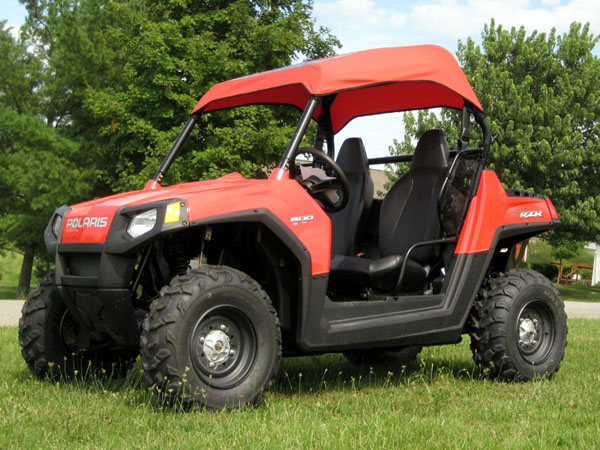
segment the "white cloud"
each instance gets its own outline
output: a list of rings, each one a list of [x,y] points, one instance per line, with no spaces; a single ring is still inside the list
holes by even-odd
[[[383,8],[376,8],[374,0],[337,0],[332,2],[318,2],[314,4],[314,12],[317,17],[324,16],[334,21],[343,23],[347,26],[356,30],[370,27],[393,26],[391,27],[402,26],[406,23],[406,17],[402,14],[387,10]]]
[[[585,22],[600,18],[600,3],[596,0],[573,0],[564,4],[547,0],[543,2],[546,6],[531,6],[530,2],[522,0],[492,1],[485,2],[476,0],[461,2],[454,0],[444,0],[436,2],[423,3],[414,7],[409,14],[409,22],[413,24],[414,29],[452,37],[457,39],[480,33],[485,23],[489,23],[492,18],[505,27],[518,27],[523,26],[529,31],[536,29],[540,31],[548,31],[555,27],[559,33],[568,31],[570,24],[575,21]],[[591,23],[592,32],[598,32],[600,24],[596,21]]]
[[[392,25],[393,26],[399,28],[405,26],[407,22],[407,18],[405,14],[402,14],[396,13],[391,15],[389,20]]]
[[[458,39],[465,40],[470,36],[478,43],[484,26],[494,18],[497,24],[506,28],[524,26],[529,33],[535,30],[547,32],[554,28],[560,33],[567,32],[572,22],[590,22],[591,33],[600,36],[600,0],[493,0],[426,0],[422,2],[411,2],[407,0],[315,0],[314,12],[317,22],[330,28],[343,44],[342,52],[346,52],[379,47],[431,43],[441,45],[452,52],[456,51]],[[384,156],[393,138],[402,137],[401,115],[357,118],[340,132],[338,146],[347,136],[362,136],[370,156]]]
[[[600,35],[600,0],[536,0],[535,2],[526,0],[492,0],[488,1],[476,0],[427,0],[420,2],[377,0],[319,0],[314,5],[314,13],[318,22],[330,28],[334,34],[342,41],[344,52],[377,47],[431,43],[442,45],[452,51],[456,48],[458,39],[464,40],[470,36],[478,40],[485,24],[489,24],[492,18],[506,28],[524,26],[528,32],[535,30],[547,32],[554,28],[560,33],[567,32],[572,22],[590,22],[591,33]]]
[[[401,45],[394,41],[396,36],[407,26],[407,15],[403,12],[396,9],[377,6],[378,0],[321,0],[314,3],[314,15],[318,23],[328,27],[341,41],[343,45],[343,52],[355,51],[369,48],[396,45]]]

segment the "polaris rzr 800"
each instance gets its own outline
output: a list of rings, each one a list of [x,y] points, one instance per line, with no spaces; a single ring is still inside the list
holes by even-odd
[[[23,357],[36,376],[72,376],[79,370],[125,366],[140,352],[147,382],[179,402],[216,409],[259,403],[274,378],[281,356],[341,351],[352,360],[367,363],[413,359],[423,346],[456,343],[470,333],[474,358],[494,378],[524,380],[556,373],[563,358],[567,331],[564,304],[550,281],[534,271],[512,268],[515,245],[560,223],[556,211],[547,196],[503,188],[495,173],[484,169],[492,135],[479,102],[455,58],[439,46],[417,46],[369,50],[318,60],[231,80],[213,86],[200,100],[154,176],[143,189],[56,209],[45,231],[46,248],[55,255],[56,267],[27,298],[19,331]],[[236,172],[214,180],[161,187],[161,181],[202,114],[253,104],[295,105],[302,113],[279,163],[266,179],[246,179]],[[449,150],[443,131],[434,128],[421,134],[414,155],[369,159],[361,138],[349,138],[337,146],[335,135],[354,117],[445,106],[463,112],[457,148]],[[411,166],[382,199],[375,198],[369,165],[405,161]],[[300,146],[310,123],[317,123],[313,147]],[[471,145],[471,124],[479,127],[480,142]]]

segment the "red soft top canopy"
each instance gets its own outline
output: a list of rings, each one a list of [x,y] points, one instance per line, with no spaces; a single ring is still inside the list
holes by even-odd
[[[213,86],[199,101],[193,112],[210,111],[252,104],[288,104],[304,109],[311,95],[323,96],[337,94],[331,106],[332,131],[337,132],[355,117],[378,113],[445,106],[462,109],[466,100],[482,110],[478,100],[455,57],[441,46],[423,45],[368,50],[316,60],[226,81]],[[314,118],[318,117],[321,112],[320,106],[315,112]]]

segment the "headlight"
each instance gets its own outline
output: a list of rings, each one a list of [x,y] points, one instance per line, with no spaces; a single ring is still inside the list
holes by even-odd
[[[52,231],[54,235],[58,238],[59,237],[62,225],[62,216],[56,214],[52,226]]]
[[[152,230],[156,224],[157,216],[157,209],[152,209],[137,215],[133,217],[127,228],[127,232],[131,237],[136,238]]]

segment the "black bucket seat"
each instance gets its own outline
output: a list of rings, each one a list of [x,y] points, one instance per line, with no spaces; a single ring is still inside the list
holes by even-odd
[[[432,266],[439,261],[440,247],[435,245],[419,247],[412,251],[407,261],[403,280],[399,280],[401,265],[408,249],[416,243],[438,239],[440,235],[440,224],[438,206],[440,191],[448,171],[449,152],[442,130],[433,129],[425,132],[418,141],[409,171],[398,180],[386,195],[381,205],[378,227],[378,245],[368,253],[368,258],[338,254],[333,254],[330,267],[332,282],[336,285],[340,283],[345,286],[371,286],[383,291],[393,293],[400,291],[418,291],[423,287]]]
[[[358,138],[347,138],[341,147],[336,161],[346,176],[351,189],[347,205],[342,209],[336,212],[328,213],[332,223],[332,254],[347,255],[355,255],[358,251],[358,245],[365,228],[367,219],[373,202],[374,186],[371,178],[367,155],[362,140]]]

